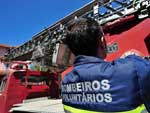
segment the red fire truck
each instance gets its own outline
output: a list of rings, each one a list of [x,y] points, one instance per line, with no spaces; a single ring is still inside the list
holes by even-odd
[[[128,51],[132,51],[132,52],[136,53],[141,56],[149,56],[150,54],[150,18],[140,19],[142,20],[137,19],[134,15],[132,15],[125,18],[119,19],[115,22],[110,25],[106,25],[104,29],[105,33],[106,41],[107,39],[108,51],[107,60],[111,61],[122,56],[122,54],[123,54]]]
[[[17,71],[10,75],[8,75],[4,76],[1,82],[0,91],[0,113],[9,113],[9,110],[16,104],[21,103],[26,100],[28,99],[42,97],[47,97],[50,95],[49,92],[49,87],[50,77],[48,73],[44,72],[37,71],[33,71],[28,69],[28,64],[24,62],[20,62],[18,61],[16,62],[12,62],[10,68],[17,70]]]

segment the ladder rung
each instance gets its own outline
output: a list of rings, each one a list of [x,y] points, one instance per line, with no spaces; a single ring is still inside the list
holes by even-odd
[[[117,11],[117,10],[107,5],[105,7],[110,10],[114,12],[117,12],[117,13],[118,15],[122,16],[124,15],[120,12],[118,12]]]

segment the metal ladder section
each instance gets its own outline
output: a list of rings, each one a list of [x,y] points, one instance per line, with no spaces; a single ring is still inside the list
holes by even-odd
[[[26,55],[25,54],[33,51],[39,46],[46,49],[48,46],[48,51],[52,51],[50,52],[46,52],[45,50],[45,56],[48,56],[46,55],[47,53],[51,54],[55,51],[55,47],[56,43],[60,43],[63,38],[64,38],[65,30],[70,21],[71,20],[75,18],[82,17],[90,17],[95,19],[98,20],[99,23],[104,25],[105,24],[114,20],[117,19],[133,14],[136,14],[140,19],[148,17],[150,17],[150,0],[94,0],[89,3],[73,12],[61,19],[57,22],[45,29],[40,32],[31,38],[33,39],[29,41],[17,48],[11,49],[8,55],[8,56],[10,59],[14,59],[20,56]]]
[[[64,28],[60,30],[60,29],[59,27],[56,27],[56,29],[54,29],[62,36],[57,40],[61,40],[63,37],[64,30],[67,26],[69,24],[70,20],[74,18],[75,19],[79,17],[90,17],[96,19],[100,24],[104,24],[120,18],[125,17],[132,14],[136,14],[138,17],[140,19],[148,17],[150,17],[150,0],[94,0],[94,1],[81,8],[59,21],[63,27]],[[57,29],[59,29],[59,30],[56,30]]]
[[[99,19],[100,24],[104,24],[106,23],[122,17],[124,17],[131,14],[136,13],[138,13],[138,17],[141,19],[142,18],[148,17],[150,14],[150,0],[107,0],[107,2],[105,2],[101,0],[97,0],[97,2],[94,7],[93,5],[93,10],[92,10],[88,12],[81,16],[86,17],[86,16],[96,18],[98,21]]]

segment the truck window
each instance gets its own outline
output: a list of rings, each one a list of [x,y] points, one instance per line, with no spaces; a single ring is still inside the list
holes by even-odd
[[[118,44],[117,43],[113,43],[113,44],[107,46],[107,52],[110,53],[117,52],[118,50]]]
[[[145,41],[145,44],[147,48],[149,55],[150,53],[150,35],[146,37],[144,41]]]
[[[0,92],[3,92],[5,89],[7,81],[7,79],[3,79],[5,80],[2,80],[0,87]]]
[[[48,80],[47,76],[42,76],[30,75],[27,79],[27,84],[25,82],[25,76],[22,78],[21,83],[22,85],[46,85],[48,81]]]

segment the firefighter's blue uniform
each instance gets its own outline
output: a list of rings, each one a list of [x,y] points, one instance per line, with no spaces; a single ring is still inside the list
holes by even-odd
[[[148,61],[136,56],[131,55],[123,59],[119,59],[112,62],[107,62],[99,58],[87,56],[80,56],[76,57],[73,70],[68,74],[64,77],[64,79],[62,83],[62,95],[64,107],[65,111],[69,113],[102,113],[106,112],[125,113],[147,113],[145,108],[145,106],[149,112],[150,110],[150,64]]]

